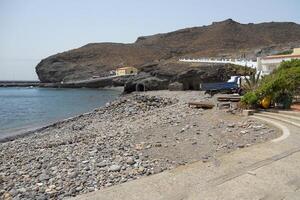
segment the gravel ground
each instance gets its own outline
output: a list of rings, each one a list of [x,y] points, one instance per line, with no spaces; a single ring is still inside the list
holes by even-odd
[[[264,142],[279,135],[279,131],[269,127],[261,122],[228,113],[223,110],[212,109],[208,110],[189,108],[187,104],[189,101],[208,100],[215,102],[215,98],[211,99],[196,91],[186,92],[153,91],[150,92],[126,95],[89,114],[77,117],[69,121],[58,124],[28,136],[0,144],[0,195],[4,199],[60,199],[97,190],[171,169],[177,166],[196,161],[211,162],[216,165],[222,165],[217,159],[220,155],[258,143]]]

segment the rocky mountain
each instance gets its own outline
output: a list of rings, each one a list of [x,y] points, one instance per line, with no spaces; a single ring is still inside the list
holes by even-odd
[[[37,65],[36,69],[39,79],[43,82],[56,82],[87,79],[93,76],[103,76],[111,70],[121,66],[128,65],[134,66],[142,70],[153,63],[156,67],[156,71],[165,71],[169,70],[180,71],[184,70],[186,66],[178,64],[170,66],[170,64],[161,64],[164,63],[173,63],[181,57],[244,57],[252,59],[258,56],[271,54],[290,49],[300,45],[300,25],[295,23],[287,22],[275,22],[255,24],[242,24],[229,19],[221,22],[215,22],[208,26],[188,28],[168,33],[139,37],[135,42],[130,44],[112,43],[91,43],[79,48],[54,55],[44,59]]]

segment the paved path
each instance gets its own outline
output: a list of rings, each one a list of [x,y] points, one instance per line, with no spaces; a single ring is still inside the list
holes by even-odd
[[[126,183],[99,191],[79,196],[75,199],[86,199],[91,200],[95,199],[106,200],[120,199],[125,200],[157,200],[164,199],[176,200],[195,199],[199,200],[203,199],[208,200],[232,200],[236,199],[241,200],[275,200],[279,199],[292,200],[296,200],[300,199],[300,115],[293,113],[266,113],[258,114],[254,117],[265,120],[276,125],[284,130],[283,136],[279,139],[247,148],[238,150],[221,157],[217,161],[205,163],[197,162],[155,175]],[[293,123],[286,123],[287,119]]]

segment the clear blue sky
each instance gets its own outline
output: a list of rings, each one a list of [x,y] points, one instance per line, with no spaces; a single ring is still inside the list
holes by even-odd
[[[91,42],[102,42],[106,41],[127,43],[134,42],[138,36],[172,31],[178,29],[187,27],[207,25],[213,22],[231,18],[242,23],[247,23],[252,22],[256,23],[268,21],[292,21],[300,24],[300,0],[294,0],[207,0],[203,1],[199,0],[153,0],[149,1],[143,0],[81,0],[0,0],[0,80],[28,80],[37,79],[34,68],[41,59],[53,54],[82,46]]]

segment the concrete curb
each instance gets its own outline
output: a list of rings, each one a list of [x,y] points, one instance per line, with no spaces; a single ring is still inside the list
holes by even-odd
[[[273,125],[282,130],[282,135],[279,137],[275,139],[271,140],[271,142],[279,142],[284,140],[290,136],[290,132],[288,128],[285,126],[280,124],[273,120],[261,117],[255,116],[250,116],[253,118],[264,121]]]
[[[268,113],[256,113],[256,116],[259,116],[263,118],[267,118],[272,119],[288,124],[290,124],[299,128],[300,128],[300,124],[297,123],[292,121],[283,119],[277,116],[271,115],[266,114]]]

